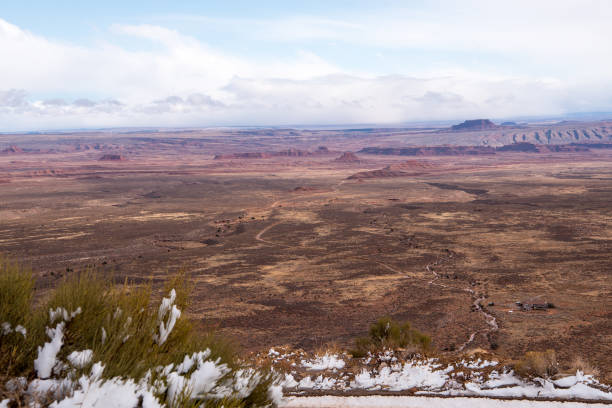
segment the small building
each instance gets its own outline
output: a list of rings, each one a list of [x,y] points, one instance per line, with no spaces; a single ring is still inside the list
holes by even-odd
[[[546,310],[553,307],[551,303],[547,302],[536,303],[534,302],[520,302],[518,301],[514,303],[519,307],[519,309],[523,311],[540,310]]]

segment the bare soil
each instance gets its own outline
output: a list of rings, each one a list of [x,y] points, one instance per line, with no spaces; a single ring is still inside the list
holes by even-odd
[[[60,282],[61,277],[91,265],[120,282],[127,278],[136,284],[152,280],[156,286],[177,269],[186,269],[195,286],[191,314],[235,339],[250,351],[286,344],[311,350],[333,342],[349,347],[355,337],[365,335],[369,324],[383,315],[412,322],[416,328],[431,335],[438,352],[451,353],[478,347],[515,359],[528,350],[555,349],[565,365],[579,355],[610,378],[612,367],[612,149],[593,149],[587,152],[502,153],[482,156],[429,156],[418,158],[418,173],[400,177],[346,179],[353,174],[380,169],[406,170],[405,156],[359,154],[359,162],[337,162],[338,152],[405,140],[408,131],[352,132],[270,130],[213,132],[128,135],[88,134],[56,135],[0,135],[0,146],[20,146],[0,156],[0,252],[33,266],[41,293]],[[233,153],[297,149],[314,152],[322,144],[330,148],[311,155],[242,158]],[[516,302],[553,303],[549,310],[520,311]],[[102,154],[119,155],[127,160],[98,161]],[[592,126],[604,138],[606,126]],[[426,137],[415,131],[414,141]]]

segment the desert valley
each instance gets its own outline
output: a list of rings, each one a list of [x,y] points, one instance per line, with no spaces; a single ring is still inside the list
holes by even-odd
[[[611,2],[606,0],[420,1],[313,0],[307,1],[62,1],[2,2],[0,19],[0,408],[612,408],[612,83]]]
[[[443,355],[477,350],[516,359],[529,350],[555,349],[564,365],[579,357],[596,366],[603,378],[612,379],[612,362],[609,345],[612,341],[612,289],[609,273],[612,263],[612,122],[583,123],[579,122],[499,126],[485,120],[468,122],[455,128],[371,129],[202,129],[169,131],[129,130],[0,135],[0,251],[33,267],[40,294],[57,285],[62,278],[91,267],[119,282],[160,282],[180,268],[194,281],[194,298],[188,314],[199,321],[203,329],[214,328],[236,340],[247,351],[257,352],[280,346],[313,351],[333,344],[347,348],[381,315],[408,322],[433,338],[432,347]]]

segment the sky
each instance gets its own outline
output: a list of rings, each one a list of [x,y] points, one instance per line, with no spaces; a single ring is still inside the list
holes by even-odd
[[[612,112],[612,0],[590,0],[334,1],[159,1],[25,1],[3,1],[0,10],[0,131],[113,127],[261,126],[359,124],[395,125],[409,122],[561,115],[574,112]]]

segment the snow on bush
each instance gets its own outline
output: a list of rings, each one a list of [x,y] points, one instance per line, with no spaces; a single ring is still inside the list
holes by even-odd
[[[10,323],[8,322],[3,322],[0,326],[0,334],[3,335],[7,335],[12,333],[15,332],[22,334],[25,339],[27,333],[26,329],[22,325],[18,325],[13,329]]]
[[[42,347],[38,346],[38,356],[34,361],[34,367],[37,372],[39,378],[44,379],[48,378],[51,374],[53,368],[57,362],[56,357],[61,348],[63,341],[65,322],[60,322],[54,329],[48,328],[46,332],[52,341],[45,343]]]
[[[167,382],[167,386],[168,400],[172,402],[176,401],[178,397],[186,393],[189,398],[201,397],[211,392],[221,378],[231,370],[224,364],[219,364],[219,361],[205,361],[195,356],[197,366],[190,376],[183,375],[179,372],[174,371],[169,373],[166,378]]]
[[[49,310],[49,315],[50,323],[53,323],[59,318],[63,319],[63,321],[68,322],[74,318],[82,312],[81,306],[74,311],[70,313],[63,307],[57,307],[59,308]]]
[[[86,366],[86,365],[90,363],[93,355],[93,351],[88,349],[89,350],[78,351],[74,351],[66,357],[73,367],[78,368],[82,368]]]
[[[152,388],[144,381],[137,383],[130,379],[125,380],[118,378],[102,380],[101,376],[104,369],[103,364],[97,363],[92,367],[89,376],[81,376],[76,382],[67,378],[52,380],[34,381],[30,386],[28,391],[34,400],[40,400],[51,393],[56,400],[48,406],[55,408],[80,408],[84,407],[93,408],[113,407],[120,408],[132,408],[138,406],[142,399],[142,408],[157,408],[162,406],[153,393]]]
[[[26,337],[27,333],[26,328],[20,325],[17,325],[14,330],[14,331],[19,333],[23,335],[24,339]]]
[[[49,398],[56,400],[49,406],[54,408],[105,407],[131,408],[137,406],[141,400],[143,408],[155,408],[175,405],[181,399],[240,398],[246,398],[260,382],[262,374],[252,369],[240,369],[230,376],[231,369],[219,359],[209,360],[210,349],[184,356],[181,364],[158,367],[154,382],[150,373],[137,383],[134,379],[116,377],[108,379],[101,378],[105,367],[99,362],[94,364],[89,375],[84,375],[75,380],[75,370],[63,370],[64,375],[48,378],[51,374],[50,363],[44,366],[50,372],[43,378],[34,380],[26,387],[29,399],[37,401]],[[92,354],[91,349],[72,353],[67,358],[74,368],[82,367],[91,361]],[[274,390],[269,391],[274,399],[279,397],[278,384]],[[54,355],[45,361],[61,364]],[[166,394],[166,402],[160,402],[157,396]],[[48,372],[40,370],[43,376]],[[63,327],[63,321],[57,327]],[[54,338],[60,338],[58,333]]]
[[[56,357],[63,344],[65,324],[82,312],[81,307],[69,314],[65,308],[60,307],[49,310],[49,319],[51,323],[60,318],[64,320],[57,324],[55,328],[46,327],[46,333],[52,341],[45,343],[42,347],[38,346],[38,356],[34,362],[34,367],[37,372],[39,378],[44,379],[48,378],[51,374],[52,370],[57,364]]]
[[[100,343],[94,342],[92,349],[75,350],[67,354],[61,353],[66,337],[72,338],[70,330],[81,326],[79,321],[73,327],[71,321],[84,311],[80,307],[71,312],[62,307],[49,309],[50,326],[46,327],[45,331],[49,341],[38,347],[36,358],[31,362],[38,377],[29,382],[23,377],[9,379],[5,386],[18,400],[1,400],[0,408],[16,403],[28,406],[49,406],[54,408],[107,407],[131,408],[138,406],[145,408],[193,406],[201,406],[204,401],[226,399],[239,401],[249,397],[259,385],[264,385],[262,405],[267,397],[277,402],[282,394],[281,387],[271,374],[243,366],[230,368],[220,357],[213,357],[210,349],[184,355],[174,363],[151,367],[143,377],[132,378],[128,376],[104,377],[105,363],[94,359],[104,356],[104,348],[99,349]],[[182,313],[175,304],[177,295],[174,289],[163,299],[156,314],[152,315],[153,330],[149,335],[151,352],[160,352],[162,356],[168,353],[159,347],[168,340]],[[14,330],[10,324],[0,324],[0,335],[23,331],[17,326]],[[125,313],[117,307],[112,320],[118,319]],[[106,331],[101,326],[102,343],[106,341]],[[130,316],[125,316],[127,328],[133,320]],[[83,372],[91,363],[91,368],[87,374]],[[128,339],[127,335],[123,340],[124,345]],[[65,359],[57,356],[66,355]]]
[[[176,291],[172,288],[169,298],[163,298],[159,308],[158,318],[159,320],[159,334],[154,337],[158,345],[164,344],[175,325],[177,320],[180,316],[181,312],[174,303],[176,299]]]

